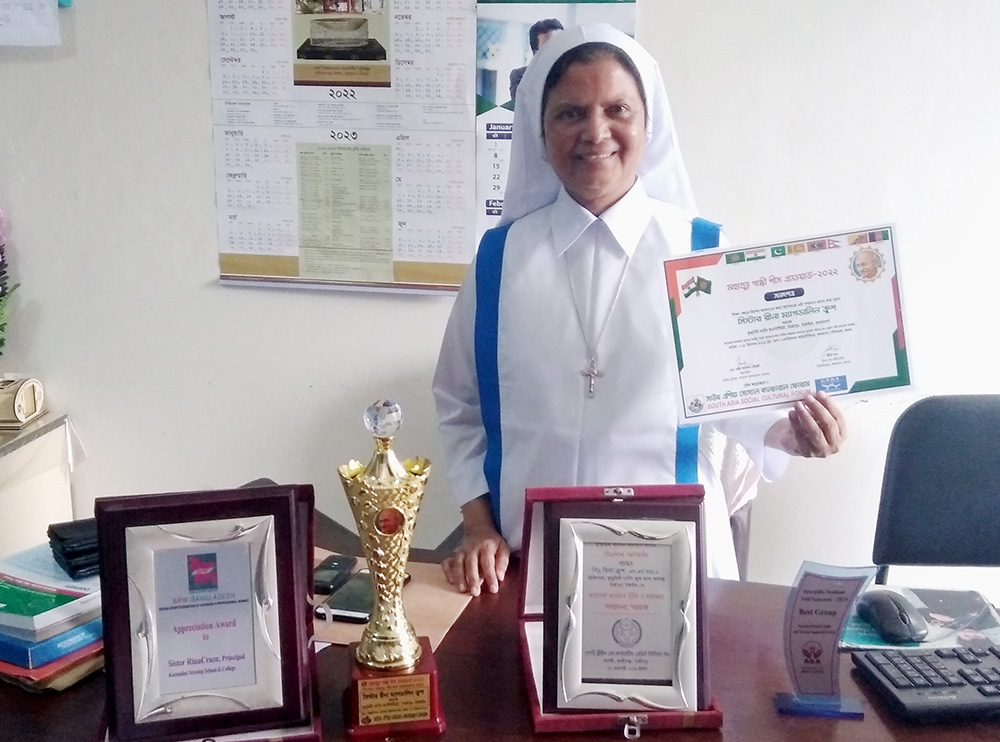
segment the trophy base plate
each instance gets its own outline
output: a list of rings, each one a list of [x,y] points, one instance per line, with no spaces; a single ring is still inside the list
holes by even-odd
[[[424,734],[441,734],[447,729],[441,707],[436,664],[428,637],[418,637],[422,650],[421,658],[413,668],[403,671],[391,671],[368,669],[351,660],[351,681],[345,693],[344,706],[346,735],[349,740],[385,739],[389,735]],[[351,644],[349,650],[352,658],[357,645]]]

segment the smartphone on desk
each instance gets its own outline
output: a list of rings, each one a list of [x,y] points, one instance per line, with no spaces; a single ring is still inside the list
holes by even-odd
[[[348,555],[333,554],[322,560],[314,569],[314,594],[331,594],[341,586],[349,579],[357,561],[356,557]]]
[[[374,584],[369,570],[364,569],[355,573],[340,587],[331,594],[323,603],[316,607],[315,612],[318,618],[335,620],[353,623],[367,623],[370,619],[375,603],[375,595]],[[404,585],[409,582],[410,574],[405,574]]]

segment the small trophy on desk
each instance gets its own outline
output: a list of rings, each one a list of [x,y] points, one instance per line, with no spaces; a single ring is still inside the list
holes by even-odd
[[[346,727],[348,739],[374,739],[393,734],[442,733],[445,729],[433,654],[427,637],[418,637],[403,611],[402,596],[407,561],[416,518],[430,469],[430,461],[421,457],[399,461],[393,450],[393,436],[400,429],[403,415],[398,403],[380,399],[365,410],[364,423],[374,438],[375,450],[367,466],[354,459],[337,469],[349,501],[375,587],[376,603],[361,640],[353,648],[352,680],[345,694]]]

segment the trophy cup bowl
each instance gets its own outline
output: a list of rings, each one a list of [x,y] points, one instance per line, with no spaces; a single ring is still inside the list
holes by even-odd
[[[418,638],[403,609],[402,593],[413,530],[431,467],[430,460],[421,457],[399,461],[393,450],[393,437],[402,424],[402,411],[397,403],[381,399],[367,408],[363,422],[374,437],[375,449],[367,466],[354,459],[337,468],[352,511],[375,588],[375,607],[354,652],[356,661],[345,707],[348,717],[347,733],[350,739],[374,738],[389,731],[407,733],[443,732],[445,727],[439,701],[436,668],[427,638]]]

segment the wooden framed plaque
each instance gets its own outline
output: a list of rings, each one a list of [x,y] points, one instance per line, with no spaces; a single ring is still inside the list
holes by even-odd
[[[151,740],[157,742],[300,727],[306,740],[314,726],[314,660],[308,644],[311,621],[305,597],[310,594],[312,489],[309,485],[275,485],[228,490],[102,498],[94,504],[99,538],[108,695],[106,712],[109,740]]]
[[[708,728],[721,726],[722,716],[710,691],[706,613],[703,606],[707,562],[704,552],[703,489],[698,485],[642,485],[634,486],[529,488],[526,493],[525,536],[523,547],[522,641],[526,676],[536,732],[555,732],[624,729],[626,736],[637,729]]]

